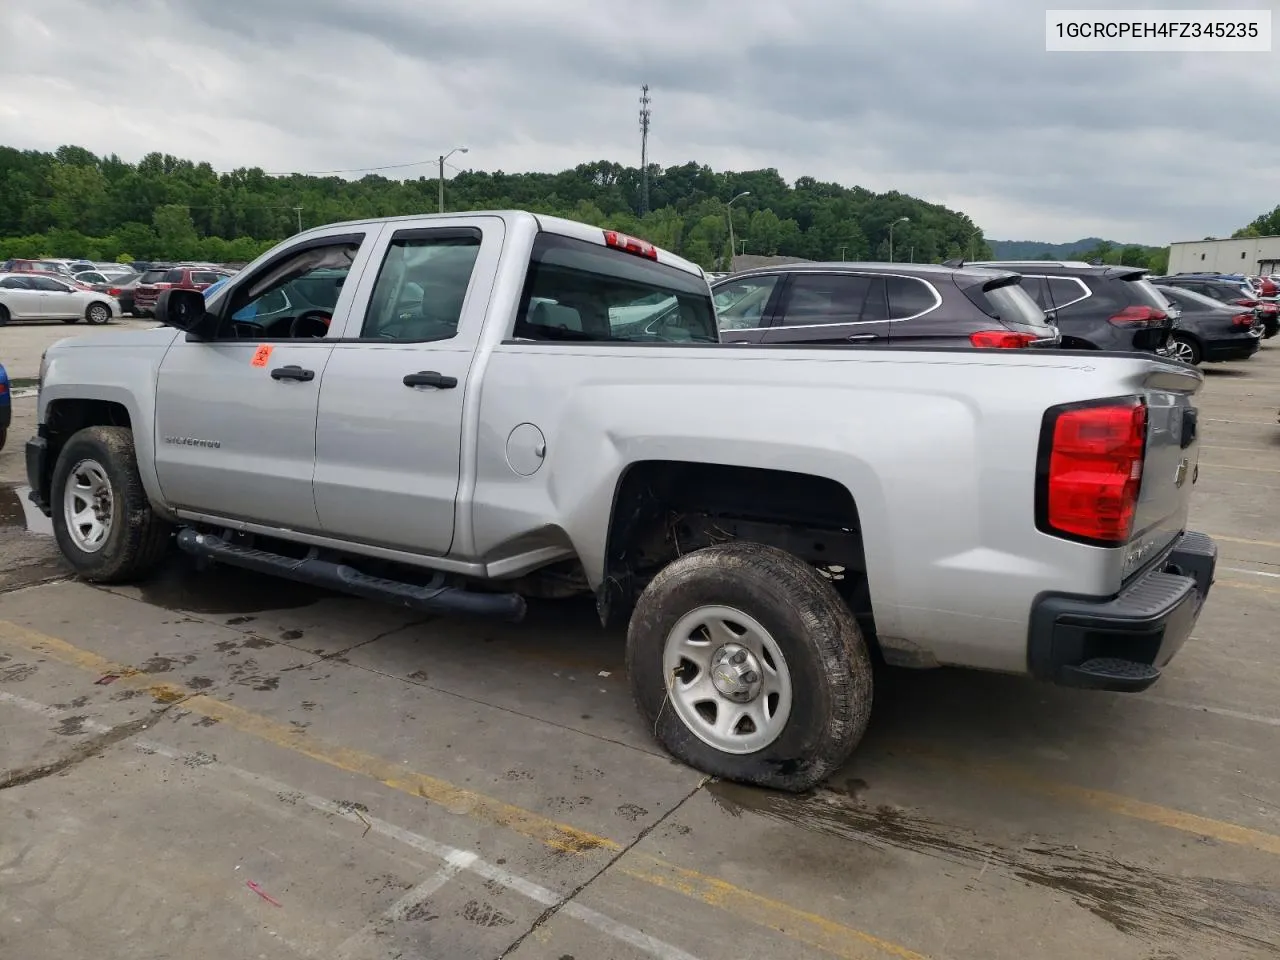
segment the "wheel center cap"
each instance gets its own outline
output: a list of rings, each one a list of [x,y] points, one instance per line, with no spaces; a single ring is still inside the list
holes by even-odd
[[[711,680],[718,692],[734,702],[746,703],[755,699],[762,689],[763,681],[759,661],[751,651],[736,643],[728,643],[719,648],[711,658]]]

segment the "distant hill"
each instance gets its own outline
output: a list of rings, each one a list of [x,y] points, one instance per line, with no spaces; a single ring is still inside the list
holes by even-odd
[[[1115,249],[1121,249],[1131,245],[1112,241],[1105,241],[1100,238],[1091,237],[1072,242],[1056,244],[1036,241],[1008,240],[988,240],[996,259],[1042,259],[1047,252],[1054,260],[1075,259],[1082,253],[1096,249],[1100,244],[1107,243]]]

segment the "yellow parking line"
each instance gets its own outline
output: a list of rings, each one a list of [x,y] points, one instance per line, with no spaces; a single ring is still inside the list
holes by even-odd
[[[618,853],[624,846],[608,837],[596,835],[418,772],[405,769],[403,764],[327,742],[288,725],[172,683],[156,682],[146,674],[61,640],[0,620],[0,641],[95,674],[116,674],[120,685],[144,689],[166,703],[181,700],[183,709],[221,721],[226,726],[346,772],[367,776],[390,788],[431,801],[448,810],[503,827],[555,849],[581,855],[595,849]],[[756,924],[845,960],[867,960],[887,956],[908,960],[929,960],[926,956],[877,936],[735,886],[717,877],[682,868],[658,858],[632,850],[612,868],[642,882],[677,893],[723,911],[744,922]]]

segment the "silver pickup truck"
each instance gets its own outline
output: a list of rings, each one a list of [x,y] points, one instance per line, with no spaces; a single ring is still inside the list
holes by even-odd
[[[51,517],[62,553],[83,578],[104,583],[146,577],[172,544],[195,556],[437,613],[520,619],[527,599],[592,593],[604,624],[629,622],[625,660],[643,721],[674,756],[712,775],[789,790],[809,789],[844,762],[863,734],[872,702],[872,663],[917,667],[952,665],[1015,673],[1076,687],[1137,691],[1150,686],[1191,631],[1213,579],[1216,546],[1184,528],[1198,459],[1195,370],[1143,355],[996,349],[890,349],[721,345],[707,279],[698,267],[637,239],[555,218],[506,212],[369,220],[306,231],[266,253],[212,297],[172,290],[156,306],[161,328],[61,341],[41,362],[38,434],[25,450],[33,500]]]

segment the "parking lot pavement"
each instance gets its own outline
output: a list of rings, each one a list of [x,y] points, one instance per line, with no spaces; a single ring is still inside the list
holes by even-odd
[[[20,534],[19,512],[0,498],[0,592],[0,954],[17,957],[350,958],[871,958],[1262,958],[1280,953],[1280,682],[1273,628],[1280,609],[1280,520],[1270,498],[1280,471],[1280,345],[1270,343],[1250,362],[1206,370],[1199,477],[1191,525],[1219,539],[1219,578],[1192,638],[1155,689],[1136,697],[1068,691],[1001,676],[949,671],[885,674],[868,736],[852,762],[814,795],[788,797],[712,781],[667,759],[636,719],[622,673],[622,636],[598,631],[588,604],[537,604],[521,627],[436,620],[229,570],[198,575],[180,558],[154,583],[104,590],[61,578],[47,537]]]
[[[67,324],[60,321],[44,322],[13,321],[0,329],[0,364],[4,365],[10,377],[16,379],[35,379],[38,375],[41,354],[52,344],[68,337],[107,333],[119,330],[146,329],[156,325],[154,320],[123,317],[113,320],[104,326],[91,327],[84,323]]]

